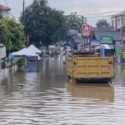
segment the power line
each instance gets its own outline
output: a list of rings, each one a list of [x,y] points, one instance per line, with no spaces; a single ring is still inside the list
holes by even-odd
[[[110,11],[106,12],[94,13],[86,13],[80,14],[78,15],[83,15],[91,18],[100,17],[110,17],[114,15],[119,14],[123,12],[124,12],[124,10],[121,10],[117,11]]]
[[[87,13],[90,15],[103,14],[109,14],[114,13],[123,12],[125,10],[114,11],[116,10],[112,11],[109,11],[96,13]]]
[[[97,15],[87,16],[86,14],[86,17],[91,18],[102,18],[100,17],[104,18],[108,18],[113,16],[115,14],[110,14],[112,15]]]

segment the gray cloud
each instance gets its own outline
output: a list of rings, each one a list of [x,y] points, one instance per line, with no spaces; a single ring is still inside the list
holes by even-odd
[[[125,4],[125,0],[48,0],[49,5],[53,7],[53,8],[57,8],[57,9],[65,11],[67,13],[73,12],[77,12],[82,15],[88,16],[91,23],[96,22],[94,21],[98,19],[98,16],[102,15],[100,13],[112,11],[115,13],[119,12],[125,9],[124,4]],[[24,0],[6,0],[6,2],[5,3],[12,8],[12,12],[11,10],[12,15],[17,16],[15,17],[19,17],[22,10],[22,1]],[[26,5],[29,5],[34,0],[26,0]],[[93,15],[96,15],[94,16],[93,18]],[[96,18],[94,18],[95,16],[96,16]]]

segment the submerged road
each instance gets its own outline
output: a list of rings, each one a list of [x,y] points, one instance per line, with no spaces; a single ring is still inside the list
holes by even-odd
[[[116,77],[113,81],[113,85],[94,85],[96,84],[91,85],[87,85],[77,84],[67,80],[65,74],[65,69],[62,60],[61,62],[62,57],[58,58],[48,58],[44,59],[38,68],[40,72],[7,72],[5,78],[1,76],[0,89],[0,125],[121,125],[125,124],[125,67],[117,66],[117,73]],[[31,66],[34,67],[36,66]]]

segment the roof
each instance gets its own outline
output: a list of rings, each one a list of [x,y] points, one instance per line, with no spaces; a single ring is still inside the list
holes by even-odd
[[[15,52],[12,53],[13,56],[21,56],[34,57],[34,56],[37,57],[38,56],[35,52],[29,51],[25,48],[19,51]]]
[[[112,15],[111,18],[116,18],[117,17],[124,16],[125,15],[125,11],[122,11],[122,12]]]
[[[101,48],[108,49],[113,49],[113,46],[107,45],[108,44],[103,44],[102,43]]]
[[[27,49],[29,50],[27,51],[38,53],[36,54],[40,54],[41,53],[41,49],[40,51],[36,46],[32,45],[30,45]]]
[[[38,57],[38,55],[42,52],[40,50],[33,45],[31,45],[27,48],[24,48],[16,52],[13,52],[12,55],[15,56],[21,56],[34,57]]]
[[[8,7],[0,4],[0,12],[3,11],[9,11],[12,10]]]
[[[103,44],[101,44],[97,46],[96,45],[95,49],[106,49],[111,50],[109,49],[113,49],[115,48],[111,45]]]

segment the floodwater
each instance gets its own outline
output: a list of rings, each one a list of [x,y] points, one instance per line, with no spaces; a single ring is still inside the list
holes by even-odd
[[[116,77],[113,81],[112,85],[102,84],[101,83],[97,85],[93,84],[77,84],[72,81],[68,81],[65,75],[65,67],[64,67],[61,58],[47,58],[43,60],[38,68],[40,72],[16,72],[8,71],[10,72],[5,71],[0,75],[1,79],[0,88],[0,125],[120,125],[124,125],[125,121],[125,67],[117,66],[117,73]],[[35,68],[35,64],[33,67]]]

